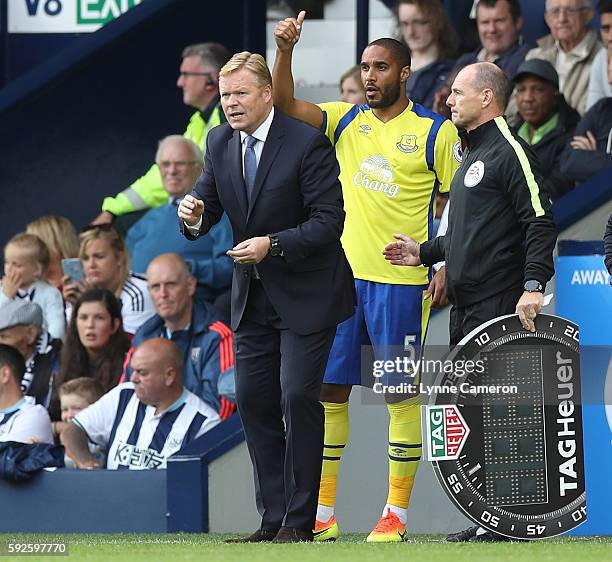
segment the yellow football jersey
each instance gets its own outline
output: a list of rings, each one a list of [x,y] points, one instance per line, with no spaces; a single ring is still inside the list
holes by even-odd
[[[384,246],[393,240],[393,233],[404,233],[421,242],[434,237],[433,226],[436,192],[449,192],[452,178],[460,163],[461,147],[456,127],[446,118],[410,101],[408,107],[398,116],[386,123],[379,120],[367,105],[358,106],[342,102],[335,102],[319,104],[324,113],[323,130],[334,146],[341,171],[340,178],[342,185],[346,216],[342,243],[356,278],[384,283],[413,285],[428,283],[428,273],[425,267],[397,267],[384,260],[382,253]]]

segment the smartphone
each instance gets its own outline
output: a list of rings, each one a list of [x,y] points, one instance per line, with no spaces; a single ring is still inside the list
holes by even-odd
[[[62,260],[62,268],[64,275],[70,277],[73,281],[77,282],[81,280],[84,276],[84,272],[81,260],[78,258],[67,258]]]

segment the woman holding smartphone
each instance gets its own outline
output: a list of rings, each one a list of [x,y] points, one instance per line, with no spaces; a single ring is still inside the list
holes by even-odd
[[[149,318],[156,312],[148,292],[145,279],[129,272],[129,256],[123,239],[111,225],[99,225],[86,228],[80,235],[79,257],[83,267],[84,278],[76,282],[68,276],[64,277],[63,296],[68,303],[74,304],[81,294],[89,288],[98,288],[107,289],[120,300],[124,331],[132,335]]]

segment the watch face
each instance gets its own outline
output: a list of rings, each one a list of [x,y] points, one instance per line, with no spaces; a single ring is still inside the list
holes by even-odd
[[[455,393],[438,391],[425,408],[424,425],[428,459],[432,460],[437,478],[452,502],[478,525],[511,538],[538,539],[562,534],[587,521],[586,508],[583,453],[578,327],[570,321],[555,316],[539,314],[535,319],[536,333],[523,330],[516,315],[505,316],[488,322],[464,338],[448,357],[456,366],[458,361],[473,361],[482,368],[458,375],[454,372],[440,375],[435,388],[456,387]]]
[[[268,237],[270,241],[270,245],[269,254],[272,256],[277,256],[281,254],[281,250],[278,238],[276,236],[268,235]]]
[[[524,286],[524,289],[529,292],[542,292],[543,288],[540,282],[533,280],[529,281],[527,281]]]

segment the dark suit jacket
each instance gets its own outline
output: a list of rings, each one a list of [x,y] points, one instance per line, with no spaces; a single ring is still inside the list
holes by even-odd
[[[355,303],[353,275],[340,243],[345,218],[338,166],[333,149],[327,138],[314,128],[275,109],[275,114],[260,158],[250,207],[248,203],[243,178],[240,134],[225,123],[213,129],[208,134],[204,170],[191,195],[204,201],[205,206],[200,235],[207,233],[220,219],[225,210],[232,225],[234,245],[252,237],[277,234],[284,256],[267,256],[256,266],[263,286],[277,313],[288,328],[300,334],[308,334],[334,326],[353,314]],[[236,264],[233,272],[231,327],[236,331],[243,314],[249,289],[252,266]],[[193,237],[180,221],[183,232],[189,239]]]

